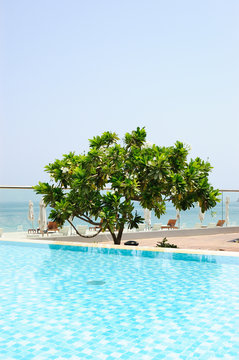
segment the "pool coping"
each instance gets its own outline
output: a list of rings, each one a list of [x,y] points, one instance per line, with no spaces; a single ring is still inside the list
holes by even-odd
[[[227,251],[206,250],[198,249],[189,249],[165,248],[145,246],[134,246],[116,245],[112,244],[94,243],[92,244],[80,242],[60,241],[47,240],[31,239],[0,239],[0,242],[25,243],[35,244],[56,245],[79,247],[103,248],[118,249],[144,251],[156,252],[169,253],[194,254],[203,255],[226,256],[239,257],[239,252]]]

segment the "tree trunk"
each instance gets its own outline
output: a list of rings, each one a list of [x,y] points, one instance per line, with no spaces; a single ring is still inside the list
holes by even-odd
[[[120,245],[121,243],[122,236],[123,234],[124,226],[125,225],[121,226],[118,232],[116,239],[114,240],[114,244],[116,245]]]
[[[113,239],[114,244],[116,244],[117,238],[115,234],[111,229],[109,226],[108,228]]]
[[[114,244],[116,245],[120,245],[121,241],[124,228],[124,223],[120,228],[117,235],[115,233],[111,228],[110,225],[108,228],[110,232],[113,239]]]

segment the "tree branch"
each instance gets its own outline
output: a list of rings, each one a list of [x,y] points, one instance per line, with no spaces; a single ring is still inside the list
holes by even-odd
[[[92,238],[97,236],[102,230],[102,228],[99,229],[95,234],[91,235],[84,235],[79,233],[77,229],[72,222],[68,219],[67,220],[74,229],[78,235],[84,238]]]
[[[75,215],[75,217],[79,218],[79,219],[89,223],[96,226],[100,226],[100,223],[99,222],[95,222],[89,218],[87,216],[85,220],[85,218],[81,216]]]

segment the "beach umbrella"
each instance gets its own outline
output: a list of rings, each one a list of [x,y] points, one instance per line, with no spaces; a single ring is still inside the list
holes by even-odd
[[[227,227],[229,224],[229,211],[230,197],[226,197],[225,208],[225,220]]]
[[[34,223],[34,214],[33,207],[33,203],[30,199],[29,204],[28,215],[28,219],[32,224],[32,228],[34,228],[33,221]]]
[[[199,209],[199,215],[198,216],[201,223],[203,222],[204,218],[204,213],[202,213],[200,205],[198,203]]]
[[[178,227],[180,227],[180,210],[178,209],[176,209],[176,218],[178,222]]]
[[[44,203],[43,198],[42,198],[39,205],[40,206],[38,222],[41,233],[42,232],[47,229],[47,220],[46,211],[46,207]]]
[[[151,211],[148,209],[144,209],[144,217],[146,225],[146,228],[147,230],[151,229]]]

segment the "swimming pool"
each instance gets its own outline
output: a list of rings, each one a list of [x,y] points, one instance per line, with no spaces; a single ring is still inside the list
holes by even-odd
[[[239,323],[239,258],[220,256],[210,256],[107,249],[50,245],[7,244],[1,241],[0,282],[1,293],[0,306],[1,311],[0,326],[0,359],[32,359],[36,360],[65,359],[100,359],[104,360],[121,359],[148,360],[155,359],[238,359],[239,347],[238,335]]]

